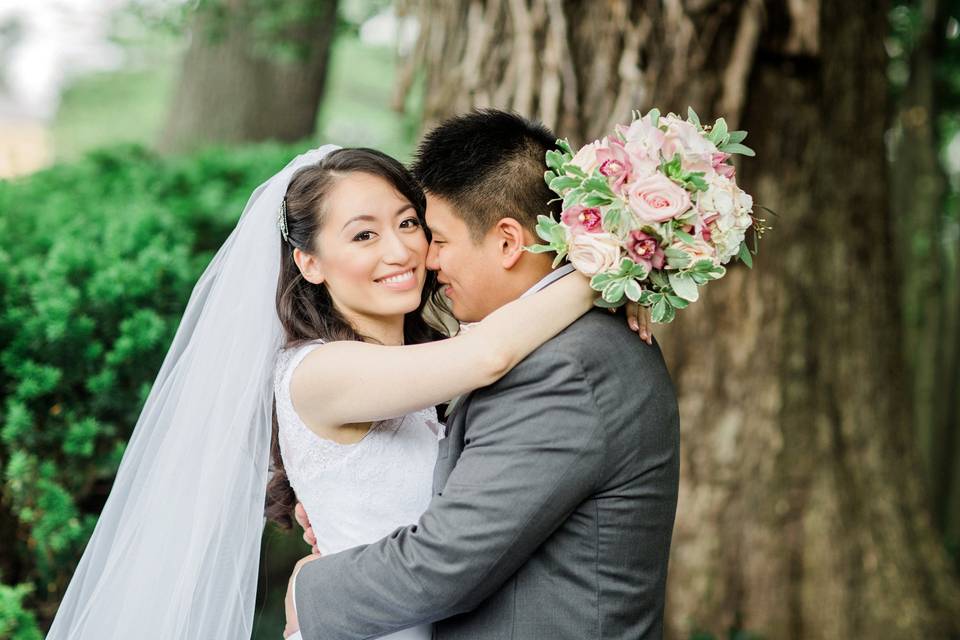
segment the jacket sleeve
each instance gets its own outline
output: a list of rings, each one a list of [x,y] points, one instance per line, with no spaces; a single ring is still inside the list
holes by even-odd
[[[594,490],[601,476],[606,446],[591,384],[580,365],[549,342],[496,384],[476,392],[466,409],[467,427],[463,451],[442,492],[435,497],[419,521],[371,545],[357,547],[304,565],[296,579],[296,606],[304,640],[371,638],[471,610],[499,588]]]

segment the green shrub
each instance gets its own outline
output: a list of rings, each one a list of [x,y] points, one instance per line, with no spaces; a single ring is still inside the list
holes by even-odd
[[[32,638],[32,609],[45,625],[52,616],[106,500],[125,445],[160,366],[196,279],[233,227],[252,189],[285,165],[299,148],[263,145],[241,149],[209,150],[186,158],[162,158],[135,146],[94,152],[75,164],[58,166],[18,181],[0,183],[0,470],[3,474],[0,504],[0,574],[11,587],[0,584],[0,637]]]

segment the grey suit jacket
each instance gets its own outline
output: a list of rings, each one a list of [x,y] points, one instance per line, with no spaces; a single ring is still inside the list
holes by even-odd
[[[658,347],[645,344],[627,329],[622,318],[596,309],[529,356],[498,382],[463,399],[450,421],[435,471],[433,500],[419,521],[373,544],[352,549],[304,565],[296,581],[296,605],[304,640],[368,639],[436,620],[434,636],[437,640],[661,638],[668,557],[676,509],[679,474],[679,423],[675,393]]]

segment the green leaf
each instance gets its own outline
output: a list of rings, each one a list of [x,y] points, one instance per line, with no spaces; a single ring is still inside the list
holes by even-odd
[[[709,185],[703,177],[703,172],[693,172],[684,177],[684,182],[691,186],[693,191],[708,191]]]
[[[602,296],[607,302],[616,303],[620,301],[624,294],[626,279],[622,278],[618,278],[607,285],[602,292]]]
[[[649,275],[649,269],[645,264],[637,263],[633,267],[629,273],[630,277],[634,278],[639,281],[645,280]]]
[[[582,188],[586,191],[594,191],[604,195],[613,196],[613,193],[605,177],[591,177],[583,182]]]
[[[662,172],[668,177],[672,179],[679,179],[681,175],[681,161],[680,154],[676,153],[672,159],[668,162],[662,163],[661,168]]]
[[[689,302],[678,296],[671,294],[667,294],[666,297],[667,301],[676,309],[681,309],[686,308],[689,304]]]
[[[598,297],[594,302],[594,306],[602,308],[612,309],[617,308],[625,304],[626,300],[621,300],[617,303],[613,303],[606,301],[603,297]]]
[[[669,267],[677,269],[683,269],[689,266],[691,260],[691,256],[682,250],[672,247],[667,247],[664,252]]]
[[[750,148],[744,145],[737,143],[730,143],[718,148],[723,152],[733,154],[738,154],[750,157],[755,157],[755,152]]]
[[[674,233],[683,243],[690,245],[696,245],[695,241],[692,235],[691,235],[679,228],[675,228]]]
[[[627,297],[634,302],[639,302],[643,290],[635,279],[631,278],[627,280],[626,279],[624,291]]]
[[[562,168],[562,171],[567,174],[583,179],[586,179],[588,176],[581,168],[574,164],[570,163],[565,163]]]
[[[728,133],[728,139],[729,143],[739,143],[743,141],[747,137],[748,133],[747,131],[733,131]]]
[[[585,195],[583,191],[579,189],[572,189],[565,194],[561,208],[565,210],[581,202]]]
[[[600,207],[612,204],[612,200],[610,198],[596,194],[592,194],[583,199],[582,204],[589,207]]]
[[[559,194],[561,194],[567,190],[575,188],[581,184],[581,180],[577,178],[561,175],[552,180],[548,185],[551,190]]]
[[[557,224],[551,228],[550,233],[551,234],[550,243],[555,247],[565,247],[567,242],[567,232],[563,225]]]
[[[545,183],[549,186],[552,180],[557,177],[557,174],[552,171],[547,170],[544,174],[544,179]]]
[[[714,266],[713,262],[708,259],[699,259],[693,266],[693,270],[700,272],[708,272],[712,270]]]
[[[699,292],[697,284],[692,277],[676,272],[671,272],[668,277],[670,284],[677,296],[692,302],[698,300]]]
[[[674,312],[672,307],[663,297],[651,307],[651,319],[657,323],[666,323],[673,319]]]
[[[554,247],[547,245],[531,245],[523,247],[527,251],[534,254],[543,253],[554,251]]]
[[[738,256],[744,263],[749,268],[753,269],[753,263],[751,254],[747,246],[746,239],[740,246]]]
[[[558,173],[562,173],[562,167],[564,163],[564,158],[562,154],[556,151],[551,150],[546,152],[545,157],[547,166]]]
[[[710,133],[709,137],[715,144],[719,144],[727,134],[728,130],[727,123],[723,117],[717,119]]]
[[[650,118],[651,124],[655,127],[659,126],[659,119],[661,114],[658,108],[652,108],[647,114]]]
[[[603,226],[609,229],[617,226],[620,224],[622,216],[622,210],[617,207],[613,207],[606,210],[603,215]]]
[[[698,129],[702,130],[701,122],[698,116],[692,107],[688,107],[688,121],[695,125]]]
[[[596,290],[600,291],[610,282],[618,277],[616,274],[605,273],[599,273],[593,276],[590,281],[591,287]]]
[[[560,224],[548,216],[539,215],[538,218],[538,222],[536,228],[537,235],[543,240],[549,243],[553,241],[553,229],[557,227]]]
[[[650,306],[653,304],[655,295],[662,297],[662,294],[657,294],[654,292],[646,289],[643,290],[639,299],[639,304],[646,306]]]
[[[669,287],[669,283],[668,279],[666,275],[663,271],[656,270],[651,272],[649,276],[651,281],[658,287],[662,289]]]
[[[556,146],[560,148],[564,152],[568,154],[572,154],[573,153],[568,141],[565,139],[558,139],[556,142]]]

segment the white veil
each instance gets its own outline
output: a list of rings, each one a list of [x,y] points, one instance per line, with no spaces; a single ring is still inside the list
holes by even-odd
[[[269,460],[274,362],[284,337],[274,304],[281,259],[277,216],[291,176],[301,167],[316,163],[338,146],[326,145],[298,156],[252,194],[238,223],[196,284],[175,336],[132,434],[108,499],[47,636],[48,640],[100,640],[130,638],[233,640],[251,637]]]

